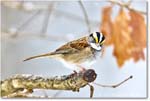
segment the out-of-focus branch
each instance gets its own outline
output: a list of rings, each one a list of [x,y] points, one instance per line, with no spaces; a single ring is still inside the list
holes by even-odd
[[[131,0],[129,2],[125,3],[120,2],[117,0],[109,0],[107,1],[113,4],[120,5],[118,6],[124,7],[129,10],[135,11],[140,13],[146,15],[146,12],[140,11],[135,9],[130,6],[131,2]]]
[[[89,33],[91,33],[91,30],[89,18],[86,10],[82,2],[83,1],[78,1],[81,8],[83,12],[85,20],[88,30]]]
[[[42,40],[40,39],[50,41],[50,40],[53,41],[58,41],[67,42],[74,39],[76,37],[74,33],[71,38],[69,36],[65,35],[59,35],[59,36],[53,33],[53,34],[50,33],[45,36],[47,37],[45,37],[38,36],[42,34],[43,33],[36,33],[38,34],[30,33],[22,33],[20,32],[18,37],[16,38],[19,39],[38,39]],[[0,32],[2,33],[2,37],[6,37],[5,38],[10,36],[12,34],[5,32]]]
[[[17,36],[19,31],[24,29],[24,27],[26,27],[36,16],[37,18],[37,15],[41,13],[41,10],[37,10],[39,11],[36,11],[33,15],[28,18],[18,27],[16,31],[12,36],[12,37],[16,37]]]
[[[41,36],[45,36],[46,34],[46,32],[48,28],[49,20],[52,15],[53,7],[54,9],[55,2],[52,2],[51,5],[50,4],[46,13],[45,18],[43,22],[43,25],[41,33],[42,33]]]
[[[33,90],[36,89],[44,89],[61,90],[67,90],[78,91],[79,93],[79,89],[87,85],[91,82],[93,82],[96,78],[96,74],[94,70],[90,69],[82,72],[76,73],[74,73],[69,75],[65,75],[60,77],[45,78],[45,77],[33,75],[21,74],[19,76],[19,74],[9,78],[3,81],[1,81],[1,96],[4,97],[28,97],[29,94],[32,94]],[[92,98],[92,96],[93,94],[90,94]],[[93,91],[91,92],[93,93]]]
[[[1,4],[4,6],[12,9],[16,9],[28,12],[31,11],[42,10],[46,10],[49,8],[46,6],[39,6],[35,4],[34,3],[32,0],[30,1],[24,2],[26,1],[16,0],[13,1],[9,0],[1,0]]]

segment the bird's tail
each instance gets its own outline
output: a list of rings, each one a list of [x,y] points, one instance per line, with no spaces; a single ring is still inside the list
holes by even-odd
[[[43,54],[35,56],[30,57],[22,61],[27,61],[33,59],[43,57],[47,57],[55,54],[53,53],[45,53],[47,54]]]

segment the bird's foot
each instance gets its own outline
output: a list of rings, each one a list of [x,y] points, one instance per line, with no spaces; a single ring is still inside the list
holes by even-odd
[[[86,70],[83,66],[79,65],[76,65],[79,67],[80,71],[81,72],[85,72]]]
[[[77,73],[74,69],[72,74],[70,74],[70,78],[76,76],[77,74]]]

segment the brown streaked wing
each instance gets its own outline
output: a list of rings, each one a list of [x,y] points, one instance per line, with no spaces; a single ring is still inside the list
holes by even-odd
[[[56,49],[55,53],[58,54],[62,54],[65,53],[63,54],[70,53],[78,52],[78,51],[83,49],[89,46],[89,44],[87,42],[87,37],[85,37],[69,42],[66,44],[57,49]]]

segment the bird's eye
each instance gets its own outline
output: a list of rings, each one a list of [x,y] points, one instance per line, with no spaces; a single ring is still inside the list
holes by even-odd
[[[95,41],[92,35],[91,37],[90,35],[89,40],[90,43],[95,43]]]
[[[90,34],[88,38],[88,41],[91,43],[95,43],[95,41],[93,35],[94,34]]]
[[[91,34],[88,36],[92,37],[94,35]]]

